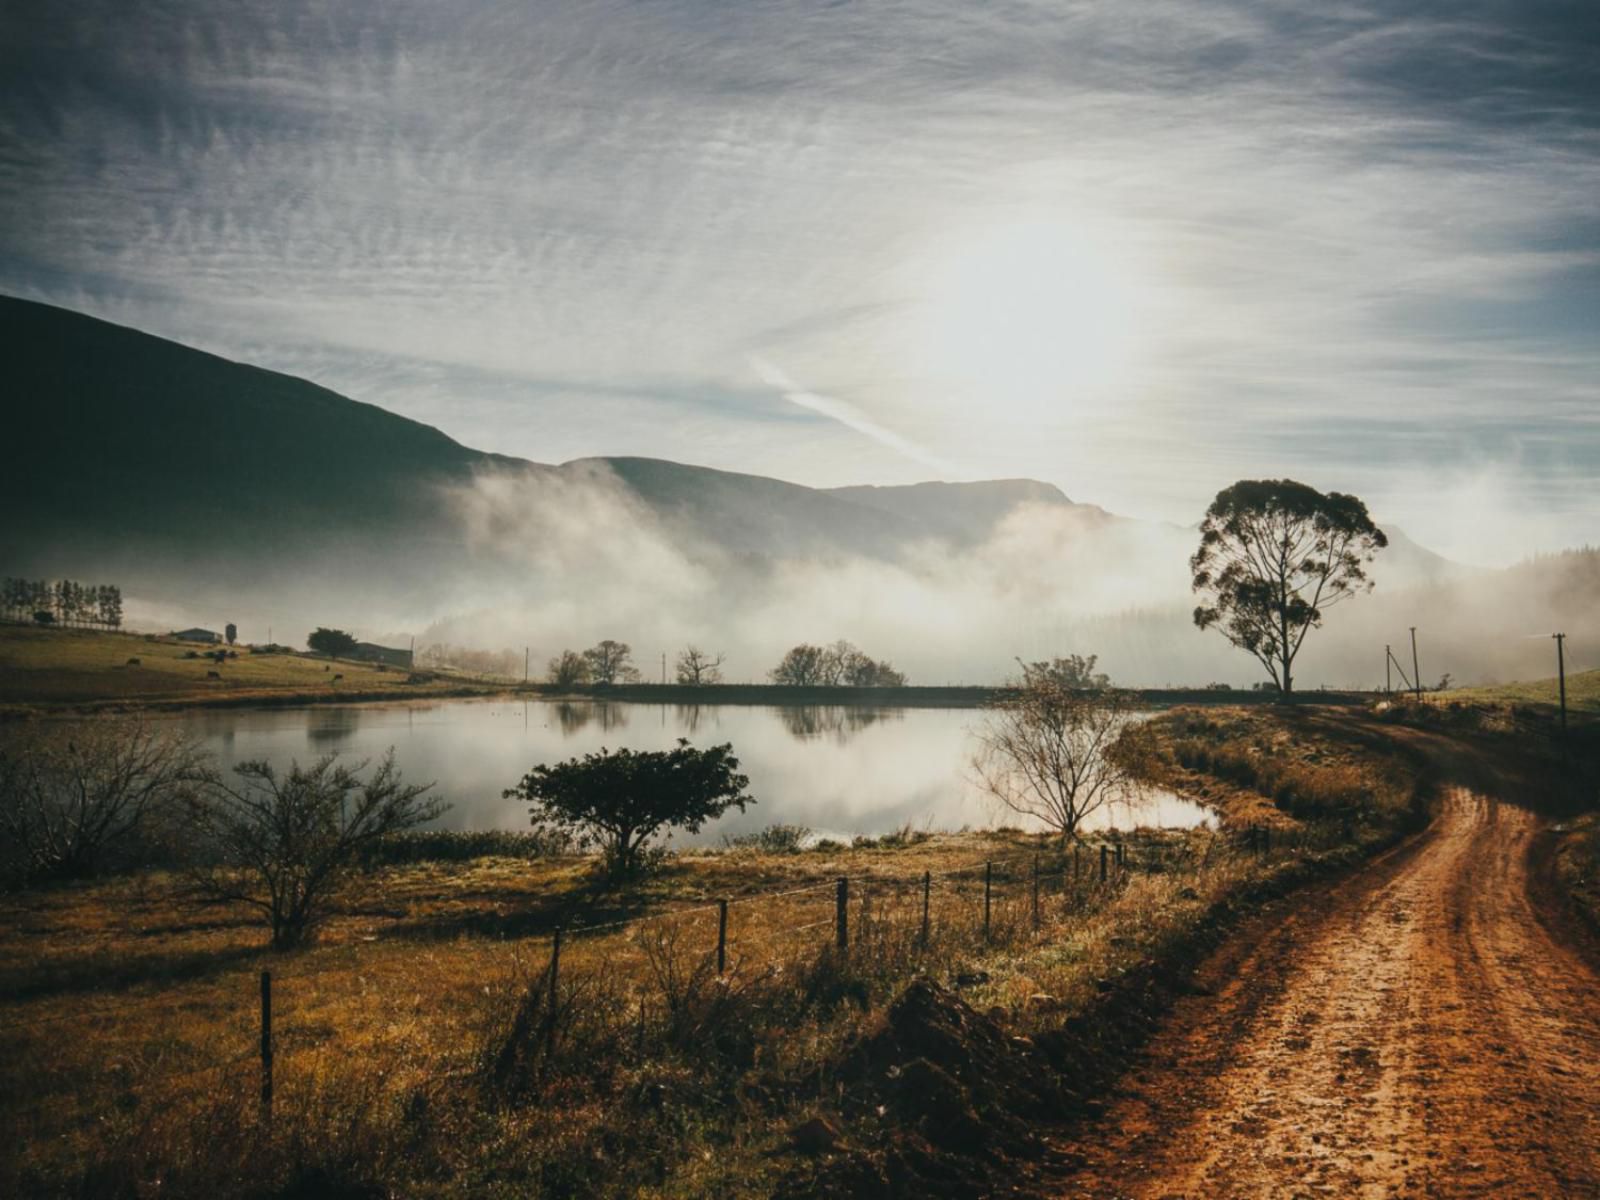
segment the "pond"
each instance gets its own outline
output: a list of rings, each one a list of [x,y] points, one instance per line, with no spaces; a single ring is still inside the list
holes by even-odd
[[[696,838],[676,835],[675,843],[712,843],[778,823],[805,826],[819,836],[879,835],[905,826],[932,831],[1028,824],[983,796],[970,777],[971,733],[983,714],[974,709],[891,709],[864,707],[749,707],[495,699],[450,701],[431,704],[320,706],[288,709],[198,710],[174,717],[225,766],[254,758],[283,767],[334,752],[349,760],[377,759],[391,747],[408,782],[433,781],[451,807],[435,824],[452,829],[522,829],[529,825],[525,804],[500,798],[530,767],[605,748],[670,749],[681,736],[699,747],[731,741],[757,802],[704,828]],[[1162,791],[1138,803],[1109,806],[1091,815],[1085,828],[1192,827],[1209,819],[1204,808]]]

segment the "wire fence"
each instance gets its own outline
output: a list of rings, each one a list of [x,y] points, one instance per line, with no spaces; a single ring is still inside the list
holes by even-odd
[[[849,996],[855,975],[888,982],[927,969],[956,973],[992,952],[1065,935],[1071,923],[1095,913],[1140,877],[1169,876],[1179,886],[1186,877],[1328,847],[1350,836],[1348,826],[1308,825],[1293,829],[1193,830],[1180,835],[1059,845],[910,874],[857,873],[615,921],[572,924],[514,944],[524,965],[514,987],[498,1060],[481,1064],[500,1081],[542,1078],[601,1053],[638,1058],[682,1048],[688,1038],[714,1038],[762,1004],[768,1012],[802,1003],[829,986]],[[318,976],[358,972],[347,960],[311,966],[291,962],[261,975],[260,996],[241,997],[210,1062],[175,1070],[147,1069],[127,1081],[128,1092],[170,1092],[184,1084],[228,1080],[235,1089],[260,1080],[263,1118],[271,1116],[274,1072],[312,1050],[338,1052],[341,1032],[313,1019],[295,1020]],[[166,1012],[217,1002],[214,984],[203,995],[98,1005],[14,1022],[0,1016],[0,1036],[53,1037],[59,1024],[124,1020],[131,1008],[142,1022]],[[376,979],[363,997],[392,1022],[429,1018],[433,998]],[[0,1105],[0,1119],[20,1134],[26,1125],[82,1107],[72,1092],[57,1092],[24,1107]]]

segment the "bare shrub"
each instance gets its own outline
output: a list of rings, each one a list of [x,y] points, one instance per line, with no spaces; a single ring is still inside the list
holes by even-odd
[[[285,949],[307,940],[323,917],[332,891],[356,866],[364,849],[381,839],[432,820],[445,810],[442,802],[423,798],[433,785],[406,785],[390,751],[367,780],[360,777],[367,764],[341,765],[329,754],[307,768],[295,763],[284,776],[263,760],[242,763],[234,768],[236,784],[214,775],[191,804],[192,819],[211,860],[194,866],[190,874],[200,894],[213,901],[244,903],[261,911],[270,925],[272,946]]]
[[[0,739],[0,831],[5,834],[0,870],[15,880],[91,875],[106,866],[117,853],[130,848],[199,784],[205,775],[205,757],[195,744],[175,729],[133,718],[80,721],[67,723],[19,722],[5,728]]]

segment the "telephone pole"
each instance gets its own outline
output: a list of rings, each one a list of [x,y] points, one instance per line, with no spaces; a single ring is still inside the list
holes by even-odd
[[[526,685],[529,680],[529,648],[525,645],[525,657],[524,684]]]
[[[1567,703],[1564,666],[1564,645],[1565,633],[1558,632],[1551,635],[1557,643],[1558,653],[1558,670],[1560,711],[1561,727],[1564,736],[1567,731]]]
[[[1391,669],[1392,651],[1391,646],[1386,643],[1385,680],[1385,693],[1388,694],[1392,693],[1392,673]]]
[[[1411,644],[1413,653],[1413,684],[1416,697],[1420,699],[1422,690],[1420,671],[1417,654],[1416,633],[1416,627],[1410,627]]]

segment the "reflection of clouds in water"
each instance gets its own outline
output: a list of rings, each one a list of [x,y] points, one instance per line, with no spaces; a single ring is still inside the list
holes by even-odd
[[[841,744],[849,741],[856,734],[879,721],[903,719],[904,712],[900,709],[859,706],[833,706],[799,705],[795,706],[779,706],[771,709],[795,738],[805,740],[830,735]]]
[[[953,709],[775,708],[699,705],[635,705],[611,702],[461,700],[429,705],[195,712],[176,718],[218,756],[222,766],[256,756],[285,767],[311,744],[317,755],[335,749],[348,760],[378,759],[392,744],[402,771],[415,783],[436,782],[438,795],[453,805],[438,823],[447,828],[526,828],[526,808],[500,795],[538,763],[554,763],[605,747],[668,750],[682,736],[701,746],[730,741],[758,803],[706,826],[696,838],[679,834],[674,844],[716,843],[722,835],[753,832],[775,823],[803,825],[832,837],[886,833],[909,824],[914,829],[943,830],[1017,823],[1011,813],[992,813],[966,775],[974,711]],[[1193,825],[1204,811],[1173,797],[1150,806],[1101,811],[1087,826],[1150,824]]]

